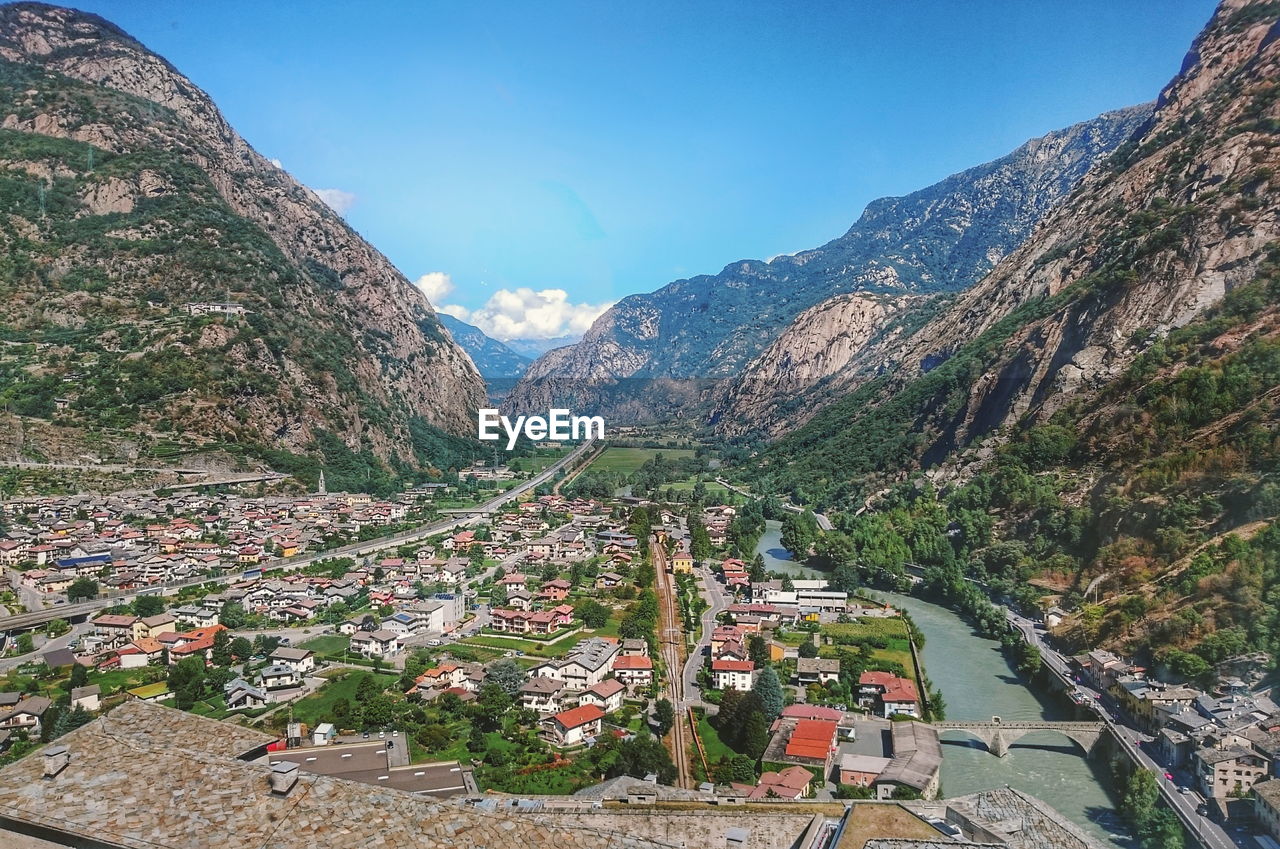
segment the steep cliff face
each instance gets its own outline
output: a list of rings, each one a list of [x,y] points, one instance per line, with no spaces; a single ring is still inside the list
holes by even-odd
[[[740,378],[723,383],[715,418],[721,432],[732,435],[775,431],[794,417],[807,418],[822,398],[824,382],[840,373],[875,339],[890,345],[907,331],[903,320],[921,309],[930,299],[926,296],[895,296],[876,294],[850,294],[833,297],[801,313],[765,351],[747,366]]]
[[[1276,4],[1230,0],[1223,3],[1188,55],[1180,74],[1162,91],[1156,111],[1139,136],[1124,145],[1041,223],[1029,240],[941,314],[907,337],[869,344],[827,388],[840,384],[849,394],[774,448],[776,459],[797,458],[813,474],[840,488],[858,487],[852,480],[869,473],[898,475],[918,464],[933,465],[980,438],[1019,422],[1044,419],[1078,395],[1095,391],[1120,374],[1145,347],[1204,312],[1230,289],[1253,280],[1270,244],[1279,237],[1276,133],[1280,131],[1280,28]],[[869,432],[884,433],[896,423],[906,424],[908,435],[881,446],[878,459],[860,450]],[[851,449],[857,457],[832,468],[832,458],[849,458]]]
[[[33,414],[49,413],[31,398],[32,382],[55,382],[68,401],[60,415],[98,425],[181,430],[190,435],[309,452],[319,435],[335,435],[351,449],[414,464],[410,423],[463,434],[474,427],[474,410],[483,398],[483,382],[466,353],[449,338],[423,295],[312,192],[253,150],[224,119],[210,99],[173,66],[106,21],[93,15],[37,4],[0,6],[0,181],[8,201],[0,239],[8,265],[0,283],[5,338],[43,345],[15,393]],[[246,310],[244,315],[191,316],[188,304],[228,301]]]
[[[1130,136],[1150,116],[1147,106],[1114,112],[1031,141],[1001,159],[964,171],[911,195],[874,201],[847,233],[820,248],[763,262],[752,260],[733,263],[718,274],[676,281],[653,293],[626,297],[600,318],[578,344],[548,353],[532,366],[512,396],[512,404],[534,408],[569,393],[581,407],[623,402],[655,381],[734,378],[803,311],[837,294],[857,292],[920,294],[960,291],[970,286],[1025,239],[1042,215],[1070,191],[1091,166]],[[650,390],[648,400],[659,404],[668,400]]]

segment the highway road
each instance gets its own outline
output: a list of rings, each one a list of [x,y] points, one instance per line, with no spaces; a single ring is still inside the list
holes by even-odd
[[[1008,610],[1005,614],[1010,624],[1019,631],[1027,642],[1039,649],[1043,662],[1064,684],[1081,692],[1097,707],[1098,716],[1107,726],[1130,758],[1143,767],[1155,773],[1160,791],[1167,804],[1177,813],[1185,828],[1205,849],[1235,849],[1249,845],[1245,835],[1228,831],[1216,822],[1198,813],[1197,809],[1203,798],[1196,792],[1180,793],[1174,781],[1164,778],[1168,770],[1147,752],[1153,749],[1153,738],[1127,725],[1122,719],[1124,712],[1111,696],[1077,680],[1066,658],[1046,643],[1035,623]]]
[[[338,557],[359,557],[371,554],[386,548],[416,542],[434,535],[474,523],[503,505],[538,487],[564,468],[572,465],[589,453],[594,441],[588,440],[530,480],[523,482],[475,508],[474,514],[415,528],[411,530],[312,554],[263,562],[263,570],[303,568],[320,560]],[[56,618],[70,619],[89,615],[98,610],[126,602],[144,592],[166,592],[200,584],[233,582],[241,579],[240,570],[235,570],[223,576],[198,578],[148,587],[143,591],[131,590],[105,594],[93,601],[64,605],[0,618],[0,633],[30,629]]]

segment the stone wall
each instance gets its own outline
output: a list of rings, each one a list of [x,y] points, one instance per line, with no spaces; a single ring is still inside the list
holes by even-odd
[[[643,810],[603,809],[592,811],[541,811],[512,815],[521,818],[534,818],[549,826],[569,828],[587,828],[611,831],[687,849],[724,849],[729,829],[746,829],[749,833],[744,849],[794,849],[816,815],[814,810],[787,812],[787,806],[780,804],[767,811],[754,811],[737,807],[722,810],[703,807],[693,810],[665,810],[649,808]]]

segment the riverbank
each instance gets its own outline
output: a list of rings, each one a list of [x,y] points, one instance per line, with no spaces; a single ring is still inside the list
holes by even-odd
[[[1130,846],[1110,788],[1111,778],[1105,760],[1088,760],[1074,743],[1052,732],[1028,734],[1003,759],[991,755],[980,743],[953,731],[943,737],[944,757],[941,778],[944,794],[954,796],[1008,786],[1044,799],[1092,836],[1111,846]],[[986,721],[997,715],[1006,721],[1065,720],[1074,718],[1070,703],[1020,679],[1008,663],[999,642],[980,636],[952,610],[922,599],[893,593],[875,595],[908,612],[926,640],[920,653],[923,666],[945,699],[949,721]]]

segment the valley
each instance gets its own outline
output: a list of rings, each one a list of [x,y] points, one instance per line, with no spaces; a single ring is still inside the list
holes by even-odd
[[[233,128],[213,98],[164,57],[98,14],[29,2],[0,5],[0,833],[17,846],[727,846],[727,849],[1274,849],[1280,843],[1280,3],[1222,0],[1166,84],[1125,108],[1092,108],[869,203],[822,246],[688,272],[673,243],[659,261],[618,245],[649,209],[592,213],[591,192],[659,168],[640,155],[577,188],[559,182],[571,158],[547,137],[528,137],[557,153],[499,189],[478,190],[486,222],[471,244],[425,232],[408,237],[383,219],[350,213],[368,194],[309,187]],[[593,278],[592,297],[510,276],[520,218],[570,279]],[[415,283],[356,228],[382,219],[388,247],[425,261],[418,245],[469,267],[472,281],[428,266]],[[545,110],[531,107],[536,79],[495,86],[503,121]],[[678,278],[650,292],[622,287],[618,257]],[[530,196],[553,195],[572,224],[527,213]],[[519,134],[496,129],[459,144],[456,157]],[[744,188],[716,205],[764,203]],[[158,774],[174,794],[135,791]],[[444,202],[451,169],[432,162]]]

